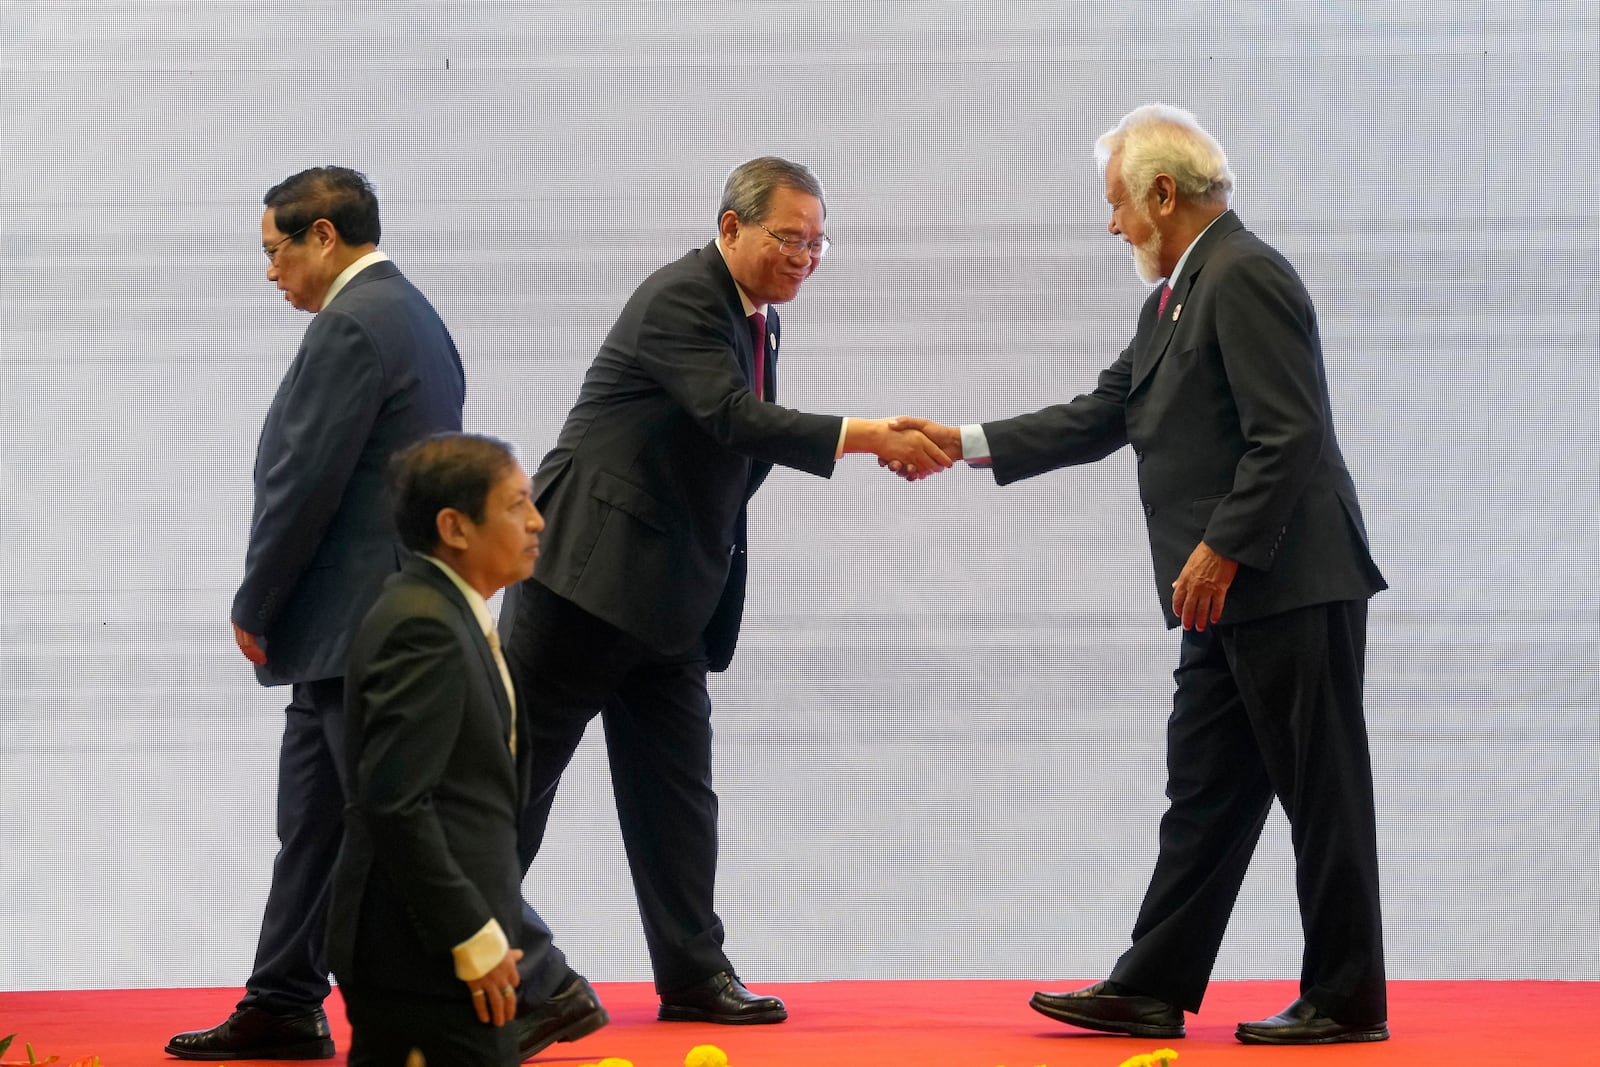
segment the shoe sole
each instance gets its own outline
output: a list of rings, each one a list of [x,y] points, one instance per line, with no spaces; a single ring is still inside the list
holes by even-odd
[[[784,1008],[762,1012],[736,1016],[718,1015],[699,1009],[677,1006],[662,1005],[658,1011],[658,1021],[671,1022],[697,1022],[724,1025],[752,1025],[780,1023],[787,1019],[787,1012]]]
[[[169,1045],[164,1048],[165,1053],[179,1059],[216,1061],[239,1060],[309,1060],[334,1058],[335,1048],[332,1038],[325,1038],[289,1045],[237,1051],[221,1051],[197,1049],[186,1049]]]
[[[563,1028],[537,1044],[526,1048],[519,1048],[519,1060],[526,1060],[536,1055],[555,1043],[566,1043],[576,1041],[605,1027],[610,1021],[608,1011],[601,1006]]]
[[[1391,1036],[1386,1028],[1362,1030],[1322,1037],[1285,1039],[1253,1031],[1236,1030],[1235,1039],[1244,1044],[1287,1046],[1300,1045],[1325,1045],[1341,1043],[1361,1043],[1386,1041]]]
[[[1175,1039],[1184,1038],[1186,1033],[1184,1025],[1175,1026],[1143,1023],[1134,1021],[1124,1022],[1077,1015],[1070,1012],[1044,1006],[1030,999],[1030,1007],[1041,1014],[1056,1021],[1098,1032],[1111,1033],[1150,1039]]]

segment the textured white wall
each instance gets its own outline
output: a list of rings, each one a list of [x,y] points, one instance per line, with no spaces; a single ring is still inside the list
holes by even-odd
[[[1574,0],[1464,5],[1193,3],[214,2],[0,1],[0,989],[241,983],[248,969],[275,844],[271,814],[282,691],[259,690],[231,643],[226,617],[243,556],[253,441],[306,322],[264,280],[256,227],[265,188],[305,165],[341,162],[369,172],[382,198],[386,251],[437,302],[468,365],[468,424],[515,439],[532,462],[550,446],[598,342],[633,286],[652,268],[707,239],[728,167],[767,151],[810,162],[827,184],[837,251],[785,314],[784,403],[814,411],[972,419],[1006,415],[1083,392],[1127,340],[1142,293],[1125,248],[1109,237],[1091,141],[1133,105],[1160,98],[1192,107],[1230,150],[1243,220],[1292,258],[1318,301],[1339,429],[1391,590],[1373,602],[1369,690],[1392,977],[1600,978],[1600,608],[1600,384],[1596,202],[1587,184],[1600,167],[1600,11]],[[970,469],[907,487],[852,456],[828,483],[780,470],[756,500],[746,633],[733,670],[713,681],[724,844],[720,899],[732,955],[750,980],[862,977],[1094,977],[1122,951],[1154,856],[1174,636],[1162,631],[1129,461],[1121,456],[1003,490]],[[648,977],[596,729],[567,778],[529,891],[579,968],[596,980]],[[1270,822],[1218,967],[1218,977],[1293,977],[1300,946],[1285,825]]]

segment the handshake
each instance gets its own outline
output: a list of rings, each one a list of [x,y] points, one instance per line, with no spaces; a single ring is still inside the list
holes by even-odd
[[[903,416],[884,420],[851,420],[849,436],[856,437],[858,430],[863,435],[860,449],[847,446],[847,451],[869,451],[877,455],[879,465],[907,481],[918,481],[948,468],[963,457],[960,428],[940,424],[924,418]]]

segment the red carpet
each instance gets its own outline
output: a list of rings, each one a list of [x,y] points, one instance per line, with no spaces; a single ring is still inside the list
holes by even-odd
[[[1297,1064],[1430,1067],[1496,1067],[1500,1065],[1600,1066],[1600,983],[1520,982],[1391,982],[1391,1042],[1377,1044],[1288,1049],[1241,1046],[1232,1037],[1235,1022],[1274,1014],[1296,994],[1293,982],[1220,982],[1212,984],[1203,1014],[1189,1018],[1188,1038],[1167,1043],[1091,1034],[1052,1022],[1027,1008],[1027,998],[1041,984],[1023,981],[757,983],[787,1000],[792,1018],[778,1026],[741,1027],[657,1023],[652,989],[646,983],[596,983],[613,1019],[611,1026],[577,1043],[555,1045],[532,1062],[572,1067],[616,1056],[641,1067],[680,1067],[693,1046],[713,1043],[727,1054],[729,1067],[1116,1067],[1126,1058],[1168,1045],[1179,1053],[1176,1067],[1226,1067]],[[26,1062],[25,1041],[39,1057],[59,1055],[58,1067],[82,1055],[97,1054],[105,1067],[142,1067],[179,1064],[161,1052],[168,1037],[180,1030],[209,1027],[227,1016],[239,994],[236,989],[0,992],[0,1035],[19,1035],[4,1060]],[[330,1063],[342,1063],[348,1031],[336,996],[328,1004],[341,1054]],[[1086,984],[1087,980],[1045,983],[1052,990]]]

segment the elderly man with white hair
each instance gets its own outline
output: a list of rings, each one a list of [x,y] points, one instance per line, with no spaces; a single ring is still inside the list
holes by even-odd
[[[1142,305],[1132,341],[1085,396],[1015,418],[955,428],[909,419],[949,455],[991,467],[1000,485],[1104,457],[1127,444],[1133,446],[1156,578],[1169,628],[1183,627],[1167,741],[1169,807],[1161,822],[1159,856],[1128,948],[1105,981],[1068,993],[1035,993],[1030,1005],[1053,1019],[1084,1028],[1160,1040],[1184,1036],[1184,1012],[1198,1012],[1233,906],[1274,797],[1281,802],[1291,828],[1305,947],[1299,997],[1278,1016],[1239,1024],[1235,1036],[1244,1043],[1300,1045],[1385,1040],[1388,1036],[1373,790],[1362,699],[1368,599],[1386,585],[1369,552],[1360,506],[1335,435],[1314,306],[1286,258],[1251,233],[1229,207],[1234,181],[1222,148],[1186,110],[1154,103],[1131,112],[1096,142],[1111,214],[1108,230],[1129,244],[1141,279],[1156,286]]]

